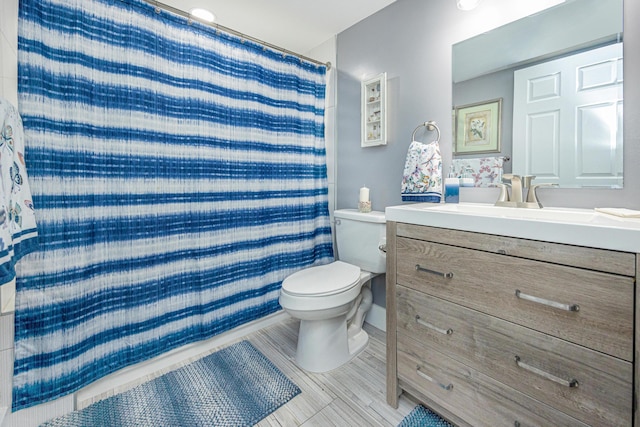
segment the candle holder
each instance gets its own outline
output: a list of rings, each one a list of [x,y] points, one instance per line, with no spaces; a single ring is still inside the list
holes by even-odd
[[[359,212],[363,213],[367,213],[371,212],[371,201],[360,201],[358,204],[358,208]]]

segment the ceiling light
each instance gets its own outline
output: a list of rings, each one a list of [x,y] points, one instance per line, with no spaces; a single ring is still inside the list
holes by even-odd
[[[191,16],[210,23],[215,21],[215,15],[210,11],[206,9],[200,8],[194,8],[190,10],[190,14]]]
[[[457,0],[457,5],[458,9],[466,11],[471,10],[477,7],[481,0]]]

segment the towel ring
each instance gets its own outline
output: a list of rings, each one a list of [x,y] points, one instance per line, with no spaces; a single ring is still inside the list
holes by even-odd
[[[413,132],[412,137],[412,141],[415,141],[415,135],[418,130],[422,127],[426,127],[427,130],[431,131],[435,130],[437,132],[437,136],[436,140],[439,144],[441,134],[439,129],[435,121],[427,121],[417,126]]]

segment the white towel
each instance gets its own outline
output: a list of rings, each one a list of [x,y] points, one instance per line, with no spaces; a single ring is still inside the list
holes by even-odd
[[[7,283],[15,277],[15,263],[22,257],[36,248],[37,242],[37,231],[33,203],[27,178],[24,153],[24,137],[22,121],[15,107],[4,99],[0,97],[0,174],[1,178],[0,195],[0,284]]]
[[[635,210],[623,208],[595,208],[595,211],[607,214],[625,218],[640,218],[640,210]]]
[[[404,170],[401,191],[402,201],[423,202],[427,202],[440,203],[442,195],[442,160],[438,141],[436,141],[426,144],[413,140],[408,150]]]

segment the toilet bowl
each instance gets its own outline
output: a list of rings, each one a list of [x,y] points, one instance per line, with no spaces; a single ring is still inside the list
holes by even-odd
[[[362,328],[365,316],[372,304],[371,279],[385,270],[387,264],[383,253],[379,248],[385,241],[385,223],[384,214],[380,212],[361,214],[354,210],[341,210],[335,212],[339,260],[329,264],[307,268],[294,273],[283,281],[279,302],[285,311],[295,318],[300,319],[296,357],[297,365],[310,372],[326,372],[341,366],[362,351],[368,343],[368,335]],[[361,265],[370,268],[373,272],[362,269]],[[349,240],[348,245],[343,241]]]

